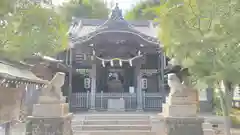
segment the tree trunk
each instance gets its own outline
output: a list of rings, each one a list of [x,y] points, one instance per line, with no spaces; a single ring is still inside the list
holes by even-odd
[[[220,98],[221,106],[223,113],[224,119],[225,131],[225,135],[231,135],[231,123],[230,114],[230,110],[231,106],[229,106],[229,97],[228,95],[230,94],[227,94],[227,90],[228,91],[226,86],[224,82],[221,83],[223,83],[223,87],[220,87],[219,94],[220,92]]]
[[[223,84],[224,82],[225,93],[226,99],[225,97],[226,101],[226,103],[230,114],[232,107],[233,94],[233,90],[232,83],[228,81],[224,81]]]

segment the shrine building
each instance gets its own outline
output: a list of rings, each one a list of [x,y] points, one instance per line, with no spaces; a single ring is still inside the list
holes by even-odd
[[[111,14],[107,20],[91,19],[84,19],[74,18],[69,31],[71,49],[66,50],[58,54],[57,59],[65,60],[65,62],[72,67],[72,70],[68,76],[71,79],[66,79],[71,86],[72,92],[69,98],[72,108],[90,110],[97,110],[102,111],[112,109],[124,109],[125,111],[146,110],[154,110],[159,111],[166,94],[164,87],[164,75],[147,77],[150,74],[158,72],[163,72],[166,62],[161,46],[161,42],[157,39],[158,33],[157,24],[152,21],[127,21],[123,18],[121,9],[116,5]]]

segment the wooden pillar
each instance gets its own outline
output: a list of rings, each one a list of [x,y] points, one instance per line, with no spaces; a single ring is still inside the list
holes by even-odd
[[[96,63],[92,64],[92,68],[90,73],[91,79],[91,100],[90,105],[91,105],[90,109],[91,111],[95,111],[95,105],[96,91],[96,64],[94,64]]]
[[[164,52],[161,52],[159,56],[160,58],[160,64],[161,76],[158,78],[161,78],[161,85],[160,89],[161,87],[161,92],[164,98],[164,103],[165,101],[165,100],[167,93],[165,89],[164,84],[165,83],[164,80],[164,75],[165,63],[166,65],[165,61],[165,57]]]
[[[137,62],[135,70],[136,80],[136,87],[137,101],[137,111],[143,111],[143,106],[142,102],[143,103],[142,99],[143,97],[142,98],[143,93],[142,95],[141,80],[141,74],[140,72],[141,64],[139,60],[138,63]]]
[[[157,75],[156,77],[157,91],[157,92],[161,92],[161,94],[163,90],[162,89],[162,80],[161,75]],[[160,72],[162,75],[161,64],[161,54],[159,53],[157,57],[157,72]]]

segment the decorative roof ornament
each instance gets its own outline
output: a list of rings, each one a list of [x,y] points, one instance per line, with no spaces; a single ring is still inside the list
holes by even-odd
[[[118,3],[116,3],[116,5],[114,9],[112,9],[112,13],[111,14],[110,19],[115,20],[123,20],[122,9],[119,8]]]

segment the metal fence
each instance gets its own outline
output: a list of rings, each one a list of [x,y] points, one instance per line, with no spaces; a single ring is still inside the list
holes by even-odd
[[[96,93],[95,96],[95,106],[96,110],[100,111],[104,111],[108,110],[108,100],[111,99],[120,99],[120,98],[124,99],[125,103],[125,110],[128,111],[132,111],[136,110],[137,106],[137,95],[136,93],[130,94],[132,93],[106,93],[102,92],[100,93]],[[163,99],[161,95],[161,93],[147,93],[143,92],[142,101],[143,109],[147,111],[161,111],[162,109],[162,105]],[[73,93],[71,99],[71,107],[75,110],[86,110],[90,109],[91,101],[91,94],[90,92],[87,92],[83,93]]]

